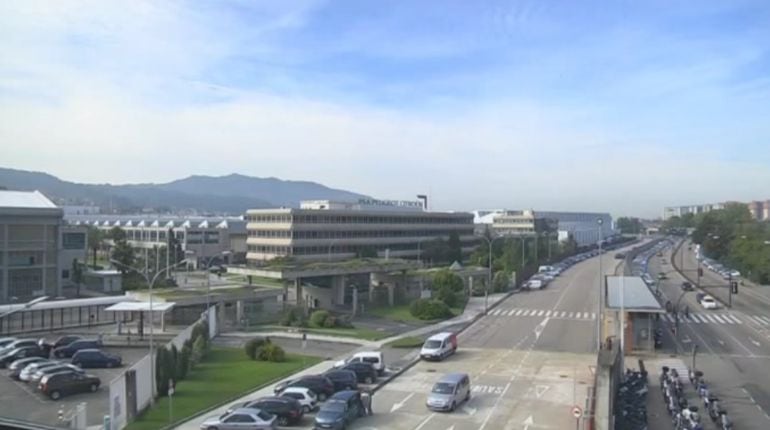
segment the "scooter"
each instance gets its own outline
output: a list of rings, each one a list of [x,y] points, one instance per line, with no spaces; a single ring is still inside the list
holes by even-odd
[[[720,415],[722,411],[721,407],[719,403],[719,399],[715,397],[712,397],[708,399],[709,401],[708,412],[710,417],[712,421],[716,423],[720,419]]]
[[[727,415],[727,411],[723,410],[721,411],[720,412],[720,418],[721,430],[732,430],[733,428],[733,424],[731,420]]]

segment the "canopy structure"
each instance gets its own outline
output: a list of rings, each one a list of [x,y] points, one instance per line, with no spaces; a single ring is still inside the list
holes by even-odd
[[[170,302],[161,302],[155,303],[154,301],[150,310],[150,302],[121,302],[105,308],[106,311],[114,311],[137,312],[165,312],[172,309],[176,303]]]

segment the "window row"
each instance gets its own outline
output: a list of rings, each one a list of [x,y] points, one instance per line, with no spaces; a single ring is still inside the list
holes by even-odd
[[[453,231],[460,235],[473,235],[473,228],[461,230],[396,230],[352,231],[348,230],[340,231],[301,231],[279,230],[248,230],[248,237],[267,238],[313,239],[361,238],[390,238],[413,237],[448,237]]]
[[[317,215],[300,214],[296,215],[251,215],[247,216],[247,221],[255,223],[282,223],[323,224],[458,224],[473,225],[473,217],[469,215],[465,217],[459,217],[455,216],[447,217],[441,217],[431,216],[427,217],[419,216],[382,216],[360,215]]]

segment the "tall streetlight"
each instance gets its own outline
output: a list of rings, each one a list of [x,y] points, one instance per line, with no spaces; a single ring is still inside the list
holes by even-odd
[[[498,236],[490,240],[487,236],[480,236],[487,242],[489,254],[488,255],[488,281],[485,290],[484,315],[488,314],[487,313],[488,307],[488,299],[489,287],[492,282],[492,259],[493,243],[497,240],[506,236]]]
[[[171,269],[183,264],[187,263],[187,258],[174,264],[168,266],[159,271],[151,278],[146,273],[112,259],[109,261],[113,264],[134,272],[142,276],[149,286],[149,309],[150,321],[149,344],[151,363],[150,369],[151,371],[151,390],[152,394],[151,399],[151,404],[154,404],[154,398],[156,391],[155,370],[154,353],[153,310],[153,287],[159,276]],[[190,253],[188,250],[186,254]]]
[[[206,272],[206,313],[210,308],[210,287],[211,287],[209,267],[214,259],[220,257],[228,256],[232,254],[232,251],[226,250],[219,253],[209,257],[208,259],[204,259],[205,263],[204,269]]]
[[[598,317],[596,331],[597,329],[597,351],[600,351],[602,342],[601,335],[602,315],[603,289],[602,291],[603,283],[603,273],[602,264],[603,254],[602,250],[603,242],[603,218],[597,218],[597,223],[599,227],[599,247],[598,270],[599,280],[598,309],[597,313]]]

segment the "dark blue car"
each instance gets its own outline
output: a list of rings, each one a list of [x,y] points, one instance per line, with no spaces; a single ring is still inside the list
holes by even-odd
[[[56,358],[69,358],[73,356],[77,351],[85,349],[97,349],[101,346],[99,341],[95,340],[84,340],[76,340],[65,346],[58,347],[53,350],[53,356]]]
[[[107,368],[118,367],[122,364],[122,360],[120,356],[102,351],[98,349],[84,349],[78,351],[73,355],[71,363],[82,368]]]

